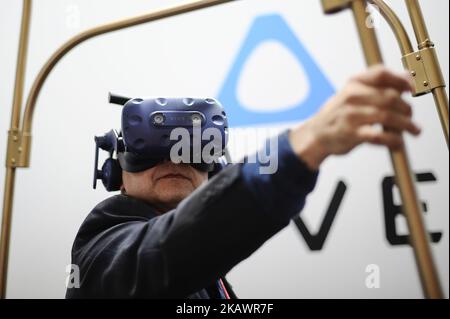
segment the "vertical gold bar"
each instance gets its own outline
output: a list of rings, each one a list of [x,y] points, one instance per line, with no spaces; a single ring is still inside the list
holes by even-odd
[[[20,120],[22,102],[25,78],[26,60],[28,45],[29,28],[31,9],[31,0],[24,0],[23,3],[22,13],[21,30],[19,41],[18,56],[17,55],[16,70],[15,83],[13,99],[13,106],[11,118],[11,129],[18,129]]]
[[[0,243],[0,299],[5,298],[6,294],[7,271],[8,265],[9,242],[11,229],[12,213],[15,178],[15,168],[8,164],[9,159],[7,157],[3,206],[3,208]],[[20,119],[24,82],[25,78],[26,60],[31,12],[31,0],[24,0],[23,2],[21,26],[16,71],[13,103],[10,130],[18,129]]]
[[[430,47],[434,47],[434,45],[430,38],[425,22],[420,5],[418,0],[405,0],[405,1],[414,31],[417,41],[419,50]],[[432,90],[432,91],[442,127],[447,145],[449,147],[449,103],[447,93],[443,87],[439,87]],[[436,55],[432,56],[434,66],[440,71],[439,62]]]
[[[13,198],[15,179],[15,175],[16,169],[11,167],[6,168],[5,184],[4,195],[3,208],[2,223],[1,228],[0,251],[0,299],[4,299],[6,296],[6,289],[8,264],[9,242],[11,229],[12,215]]]
[[[362,46],[367,64],[370,66],[383,63],[382,55],[380,49],[376,35],[374,29],[367,26],[369,14],[366,9],[366,4],[365,0],[353,0],[351,5],[359,36]]]
[[[449,146],[449,110],[448,97],[444,87],[440,87],[432,90],[433,95],[438,113],[442,128],[445,138],[446,138],[447,146]]]
[[[440,285],[437,272],[433,261],[431,249],[428,239],[428,234],[424,226],[423,215],[418,199],[413,177],[408,160],[406,149],[403,147],[401,150],[390,152],[396,178],[396,183],[400,191],[403,207],[403,211],[407,220],[410,236],[410,243],[413,247],[416,261],[418,267],[425,298],[443,298],[443,294]],[[368,66],[383,63],[378,43],[374,29],[367,26],[366,23],[369,14],[366,9],[366,0],[353,0],[351,7],[353,12],[359,34]]]
[[[414,32],[416,36],[417,41],[419,45],[425,43],[430,40],[429,35],[424,19],[420,6],[419,1],[417,0],[406,0],[406,4],[412,23]]]

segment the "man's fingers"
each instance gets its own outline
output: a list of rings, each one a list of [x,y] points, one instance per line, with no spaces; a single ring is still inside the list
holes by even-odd
[[[396,90],[391,88],[383,89],[373,87],[359,83],[354,83],[349,87],[347,89],[347,97],[346,102],[356,105],[373,105],[385,110],[391,110],[396,111],[404,115],[408,116],[412,116],[412,109],[410,105],[405,101],[401,98],[401,94]]]
[[[413,87],[413,83],[411,77],[407,74],[398,74],[388,70],[383,65],[377,65],[370,68],[369,70],[354,77],[354,80],[358,81],[367,85],[386,88],[388,87],[393,88],[401,92],[407,91],[411,91]]]
[[[400,149],[404,144],[403,139],[400,134],[394,132],[386,131],[382,131],[374,127],[368,126],[362,126],[358,131],[358,138],[361,142],[365,142],[376,145],[382,145],[386,146],[392,150]]]
[[[410,118],[393,112],[385,111],[380,111],[376,117],[377,122],[387,128],[399,131],[407,131],[414,135],[420,135],[421,130]]]
[[[362,106],[360,107],[355,107],[347,113],[348,120],[353,127],[368,125],[379,124],[383,125],[385,128],[390,129],[401,132],[402,131],[406,131],[414,135],[420,134],[421,130],[415,123],[413,123],[410,117],[391,111],[380,110],[375,107],[369,106]]]
[[[396,111],[404,115],[411,117],[412,115],[412,108],[407,102],[403,100],[400,93],[394,89],[389,88],[387,89],[379,90],[379,99],[375,105],[379,106],[382,109],[387,110],[391,110]]]

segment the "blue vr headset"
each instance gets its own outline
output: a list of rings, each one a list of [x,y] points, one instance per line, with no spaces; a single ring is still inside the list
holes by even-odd
[[[165,160],[170,160],[170,150],[180,139],[171,139],[171,131],[176,128],[184,128],[189,132],[191,145],[189,164],[199,170],[208,172],[210,178],[227,165],[226,156],[226,145],[228,141],[228,123],[226,113],[219,102],[211,98],[202,99],[198,98],[129,98],[116,95],[109,93],[109,102],[123,106],[122,115],[122,128],[120,132],[112,130],[102,136],[95,136],[95,161],[93,187],[95,190],[98,179],[102,180],[103,184],[108,191],[118,191],[122,184],[122,169],[129,172],[140,172],[155,166]],[[220,145],[215,144],[214,153],[208,152],[206,159],[204,149],[212,141],[200,139],[200,148],[196,151],[201,154],[200,161],[192,161],[195,154],[193,143],[194,127],[198,128],[201,135],[208,129],[214,128],[220,135]],[[110,154],[100,170],[98,168],[98,159],[99,149],[106,151]]]

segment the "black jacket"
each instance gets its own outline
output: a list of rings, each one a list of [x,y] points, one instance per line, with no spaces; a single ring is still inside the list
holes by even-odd
[[[72,264],[78,265],[80,272],[80,288],[68,288],[66,298],[218,298],[215,282],[222,278],[237,264],[248,257],[273,235],[289,224],[290,219],[303,207],[306,195],[313,189],[318,173],[311,172],[287,149],[280,159],[280,167],[277,173],[261,179],[254,170],[258,167],[244,164],[230,166],[201,187],[179,204],[176,209],[158,216],[148,203],[122,194],[110,197],[96,206],[83,223],[76,237],[72,251]],[[274,193],[270,199],[264,192]],[[226,283],[229,293],[233,296],[230,286]],[[282,153],[285,145],[280,145]]]

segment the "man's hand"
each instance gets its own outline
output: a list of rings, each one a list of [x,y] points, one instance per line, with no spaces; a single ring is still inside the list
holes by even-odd
[[[420,128],[412,122],[412,107],[401,98],[403,92],[412,90],[412,81],[407,74],[397,74],[393,73],[382,66],[378,65],[371,68],[367,71],[350,79],[343,89],[330,99],[316,115],[290,131],[289,139],[295,153],[313,170],[317,170],[325,158],[333,154],[345,154],[364,142],[380,145],[384,145],[394,150],[402,146],[401,132],[406,131],[414,135],[420,134]],[[386,132],[373,124],[380,124],[388,130]]]

